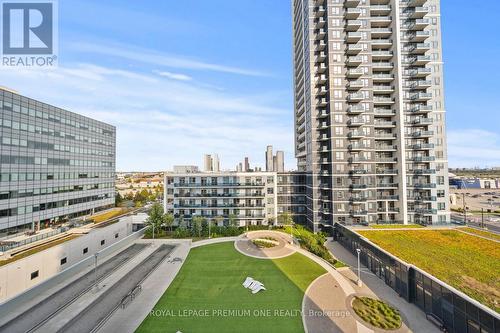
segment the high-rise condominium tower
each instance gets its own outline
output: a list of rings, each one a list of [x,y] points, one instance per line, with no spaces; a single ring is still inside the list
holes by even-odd
[[[320,225],[330,225],[334,222],[346,223],[371,223],[387,221],[399,221],[403,223],[435,223],[449,221],[447,161],[443,88],[443,69],[441,51],[440,12],[438,0],[292,0],[293,19],[294,55],[295,150],[299,171],[307,171],[307,222],[317,230]]]
[[[266,165],[266,171],[274,171],[273,153],[273,149],[272,145],[268,145],[266,149],[265,155]]]

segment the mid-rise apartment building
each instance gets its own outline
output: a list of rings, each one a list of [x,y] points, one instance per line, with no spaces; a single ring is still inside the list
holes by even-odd
[[[292,0],[293,32],[295,131],[295,151],[299,171],[306,172],[307,223],[316,230],[323,225],[328,226],[335,222],[346,224],[385,222],[416,223],[430,224],[449,221],[448,185],[443,88],[443,67],[441,49],[440,14],[439,0]]]
[[[0,234],[13,233],[29,229],[41,228],[114,205],[115,191],[115,127],[20,95],[15,92],[1,88],[0,94]]]
[[[240,226],[276,224],[279,214],[286,212],[291,213],[297,223],[305,223],[305,209],[303,205],[305,189],[303,183],[305,176],[298,173],[252,172],[240,172],[224,171],[226,172],[194,173],[165,173],[164,211],[172,212],[178,222],[181,217],[188,222],[195,216],[201,216],[211,219],[222,217],[227,220],[230,216],[234,216]]]

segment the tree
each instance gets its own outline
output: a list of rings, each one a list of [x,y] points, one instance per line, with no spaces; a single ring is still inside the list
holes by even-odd
[[[231,227],[235,227],[239,226],[236,224],[238,223],[237,220],[236,215],[232,214],[231,213],[228,217],[229,225]]]
[[[273,227],[275,224],[275,218],[273,217],[269,217],[267,223],[268,221],[268,225],[270,229],[272,225]]]
[[[150,226],[152,228],[153,236],[154,238],[154,232],[159,230],[164,221],[164,212],[163,207],[160,203],[157,203],[153,204],[149,212],[149,216],[146,221],[146,225]]]
[[[201,237],[202,226],[205,219],[201,216],[194,216],[192,219],[192,230],[194,235],[198,234],[198,237]]]
[[[294,221],[292,215],[288,212],[282,212],[278,217],[278,222],[282,225],[286,226],[290,226],[290,235],[293,239],[292,229],[293,230]]]
[[[115,197],[115,206],[119,206],[123,201],[123,198],[119,192],[118,191]]]
[[[173,214],[169,213],[168,213],[164,215],[164,223],[171,233],[172,229],[172,226],[175,219]]]

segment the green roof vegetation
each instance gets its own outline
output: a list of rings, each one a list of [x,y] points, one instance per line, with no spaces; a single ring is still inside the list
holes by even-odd
[[[500,280],[498,276],[500,269],[500,247],[497,242],[474,236],[455,230],[389,230],[383,231],[357,230],[357,232],[389,252],[407,262],[413,264],[498,312],[500,308]]]

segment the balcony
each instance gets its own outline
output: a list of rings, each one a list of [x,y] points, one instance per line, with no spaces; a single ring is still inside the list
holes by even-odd
[[[391,16],[372,16],[370,19],[371,26],[372,28],[381,27],[387,27],[391,25],[392,20]]]
[[[408,200],[414,201],[427,202],[432,202],[436,201],[437,198],[434,196],[410,196],[409,195]]]
[[[410,174],[421,175],[431,175],[436,173],[436,170],[434,169],[411,169],[413,170],[409,170],[406,172]]]
[[[419,144],[408,145],[406,148],[408,149],[417,150],[429,150],[434,148],[434,144],[430,143],[421,143]]]
[[[318,74],[321,74],[326,72],[327,68],[326,64],[322,62],[323,63],[318,63],[316,67],[315,65],[315,69]]]
[[[432,81],[428,80],[416,80],[418,81],[413,81],[408,84],[408,87],[412,89],[426,89],[432,86]]]
[[[434,133],[433,131],[417,131],[419,132],[414,132],[408,135],[411,137],[431,137],[435,134]]]
[[[350,213],[351,216],[356,217],[365,216],[369,213],[365,210],[351,210]]]
[[[392,58],[393,54],[393,52],[391,51],[373,51],[372,54],[372,59],[375,60],[388,60]]]
[[[357,19],[360,15],[361,13],[361,9],[357,8],[347,8],[347,10],[345,12],[345,18],[349,20],[353,19]]]
[[[327,56],[326,52],[322,51],[320,52],[315,52],[316,58],[316,62],[323,62],[325,61]]]
[[[316,117],[321,118],[325,118],[329,116],[329,112],[328,114],[327,110],[323,110],[325,109],[321,110],[318,112],[318,116]]]
[[[430,23],[430,20],[428,19],[417,19],[406,25],[406,27],[407,29],[412,30],[422,30],[426,28]]]
[[[319,28],[321,29],[317,29],[314,31],[316,36],[316,39],[324,39],[324,36],[325,38],[327,31],[323,28]]]
[[[361,144],[351,144],[349,145],[348,146],[348,150],[351,151],[360,151],[371,148],[370,147],[370,146],[365,145]]]
[[[346,64],[349,66],[356,66],[360,65],[363,61],[363,58],[360,56],[349,56],[347,59]]]
[[[377,200],[396,201],[399,200],[399,196],[397,195],[379,195],[378,197],[377,195]]]
[[[318,95],[322,95],[320,96],[326,95],[327,91],[326,87],[324,86],[323,86],[319,87],[319,88],[315,90],[315,94]]]
[[[397,163],[397,158],[395,157],[376,157],[375,161],[377,162],[375,163]]]
[[[353,81],[349,81],[347,84],[347,89],[350,90],[358,90],[364,87],[364,85],[363,81],[359,80],[355,80]]]
[[[326,46],[326,42],[323,40],[319,40],[314,43],[314,50],[317,51],[321,51],[325,50]]]
[[[327,122],[321,122],[323,123],[319,123],[317,128],[320,129],[325,129],[329,128],[329,126]]]
[[[394,121],[386,121],[378,120],[374,122],[374,127],[379,128],[391,128],[396,127],[396,122]]]
[[[410,187],[412,186],[417,189],[431,189],[436,188],[436,184],[434,183],[415,183],[417,184],[409,185]]]
[[[315,82],[316,86],[325,84],[327,80],[327,78],[325,74],[321,74],[323,75],[316,76]]]
[[[377,39],[372,39],[371,42],[372,47],[381,48],[390,48],[392,45],[392,39],[382,38],[375,38]]]
[[[359,5],[360,1],[361,0],[345,0],[344,3],[344,4],[346,8],[350,8],[357,7]]]
[[[417,105],[408,110],[408,112],[416,114],[425,114],[431,112],[432,112],[432,106],[428,105]]]
[[[348,131],[347,137],[350,138],[362,138],[366,136],[366,134],[364,132],[360,131],[350,131],[349,133]]]
[[[415,162],[428,162],[435,161],[435,157],[433,156],[411,156],[413,157],[408,157],[407,160]]]
[[[415,66],[421,66],[426,64],[430,62],[431,61],[431,57],[430,56],[420,55],[410,59],[410,63]]]
[[[361,68],[357,68],[359,69],[350,69],[346,72],[346,76],[349,78],[357,78],[363,75],[364,74],[364,70]]]
[[[431,68],[420,68],[416,69],[413,69],[408,71],[408,75],[412,78],[416,78],[425,77],[431,74],[432,71]]]
[[[314,23],[316,28],[323,28],[325,26],[326,22],[325,18],[323,17],[319,17],[314,19]]]
[[[415,8],[407,9],[403,12],[410,18],[415,19],[421,19],[426,15],[428,14],[428,8],[426,7],[413,7]]]
[[[371,37],[374,38],[385,38],[390,37],[392,33],[392,29],[390,28],[373,28],[371,31]]]
[[[318,137],[318,141],[325,141],[330,140],[330,138],[327,134],[323,134]]]
[[[410,95],[410,100],[415,101],[424,102],[429,100],[432,99],[432,94],[430,93],[424,93],[420,92],[418,93],[417,93]]]
[[[389,183],[381,182],[383,183],[379,183],[378,182],[377,187],[382,188],[398,188],[398,184],[396,183]]]
[[[386,97],[374,97],[373,100],[374,105],[390,105],[395,103],[394,98]]]
[[[346,53],[350,55],[355,55],[359,53],[359,52],[363,50],[362,46],[361,45],[353,44],[349,44],[346,49]]]
[[[347,113],[350,114],[360,114],[365,112],[366,111],[363,106],[359,105],[352,105],[347,108]]]
[[[355,126],[361,126],[365,124],[365,120],[363,118],[359,118],[355,117],[357,118],[352,118],[348,120],[347,124],[352,127]]]
[[[415,125],[429,125],[433,124],[433,120],[432,118],[420,117],[411,121],[410,124]]]
[[[349,170],[349,175],[353,176],[357,175],[360,176],[368,173],[368,171],[364,169],[352,168],[354,169]]]
[[[347,95],[347,100],[350,102],[357,102],[362,101],[365,97],[366,96],[362,93],[351,93]]]
[[[394,92],[394,87],[390,85],[375,85],[374,84],[373,89],[374,94],[378,93],[387,94]]]
[[[318,17],[323,17],[325,14],[326,10],[324,6],[322,5],[315,7],[313,11],[315,16]]]
[[[435,209],[416,208],[415,207],[414,211],[409,211],[419,215],[432,215],[437,214],[437,210]]]
[[[365,202],[369,199],[365,196],[352,196],[348,199],[352,202],[357,202],[357,203],[361,202]]]
[[[408,48],[408,52],[409,52],[412,54],[423,54],[430,50],[430,43],[415,43],[417,44],[413,44]]]
[[[397,137],[396,133],[375,133],[375,134],[374,138],[380,140],[393,140],[397,138]]]
[[[391,10],[391,6],[389,5],[371,5],[370,8],[370,13],[373,15],[386,15],[390,14]]]
[[[350,184],[349,187],[351,189],[367,189],[368,186],[365,184]]]
[[[381,168],[377,168],[376,170],[376,174],[379,175],[396,175],[398,174],[398,170],[396,169]]]
[[[408,36],[410,41],[413,42],[421,42],[425,41],[429,36],[430,38],[430,32],[428,31],[415,31],[415,32],[409,35]]]
[[[349,43],[357,43],[362,37],[362,33],[360,32],[348,32],[346,36],[346,41]]]
[[[346,31],[357,31],[362,25],[362,21],[360,20],[347,20],[346,25]]]
[[[392,74],[373,74],[372,78],[374,83],[377,82],[390,82],[394,80],[394,75]]]
[[[327,104],[327,99],[325,98],[319,98],[316,103],[316,106],[321,107],[326,107],[328,103]]]
[[[396,151],[397,149],[397,145],[389,145],[383,144],[379,144],[375,146],[375,150],[378,151]]]
[[[374,111],[375,115],[380,116],[392,116],[396,115],[396,110],[391,109],[375,108]]]
[[[373,70],[390,70],[394,67],[392,62],[373,62],[372,65]]]

